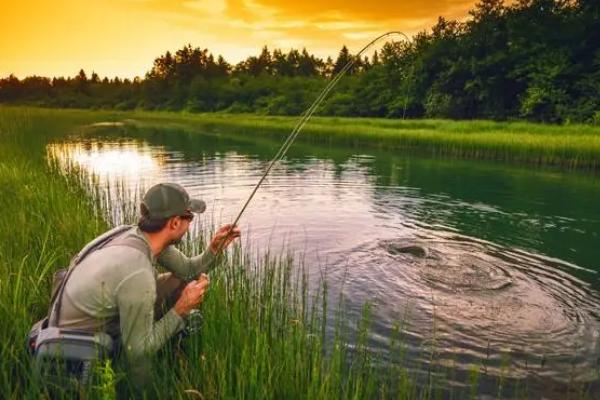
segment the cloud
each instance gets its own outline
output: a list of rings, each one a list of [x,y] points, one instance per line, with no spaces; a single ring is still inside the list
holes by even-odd
[[[328,49],[330,53],[344,44],[360,46],[365,41],[389,30],[400,30],[410,35],[430,27],[440,14],[449,18],[462,17],[473,4],[474,0],[435,0],[424,3],[418,0],[367,2],[360,0],[307,1],[295,2],[275,0],[130,0],[136,5],[160,14],[165,18],[171,18],[173,23],[192,31],[202,31],[204,36],[215,40],[215,49],[225,41],[229,44],[238,43],[247,48],[253,46],[258,49],[264,45],[283,47],[289,46]]]
[[[127,76],[143,75],[150,67],[154,58],[168,50],[175,50],[186,44],[207,48],[234,63],[259,52],[263,45],[284,50],[305,48],[319,57],[335,56],[343,44],[355,52],[371,39],[386,31],[400,30],[410,35],[432,26],[440,15],[450,18],[463,19],[476,0],[436,0],[421,2],[415,0],[367,2],[363,0],[304,1],[264,0],[106,0],[98,2],[85,2],[78,0],[29,0],[7,2],[0,14],[0,34],[12,40],[0,40],[0,49],[5,56],[0,61],[0,76],[12,73],[22,76],[29,74],[61,75],[74,73],[83,67],[101,74]]]
[[[454,14],[458,11],[463,12],[475,3],[471,0],[432,0],[425,2],[418,0],[405,0],[401,1],[395,0],[380,1],[372,3],[361,0],[330,0],[326,2],[320,1],[309,1],[291,2],[284,0],[254,0],[259,4],[272,10],[280,17],[309,18],[309,19],[333,17],[335,19],[343,20],[348,19],[352,20],[380,22],[428,18],[443,15]]]
[[[295,2],[280,0],[130,0],[131,3],[176,19],[190,28],[190,23],[206,23],[212,26],[220,26],[223,32],[229,28],[255,30],[259,29],[284,30],[299,27],[311,27],[311,31],[319,30],[348,35],[352,37],[361,37],[368,32],[381,32],[390,28],[411,31],[426,29],[441,15],[450,18],[462,17],[473,4],[474,0],[435,0],[424,3],[418,0],[366,2],[362,0],[305,1]],[[260,37],[269,36],[263,32]]]
[[[262,47],[279,48],[286,51],[292,48],[300,49],[304,47],[317,56],[324,58],[335,55],[344,44],[352,51],[357,51],[368,41],[387,31],[400,30],[410,36],[433,25],[440,14],[449,18],[464,17],[474,1],[458,0],[436,0],[424,3],[414,0],[403,1],[384,1],[376,3],[355,0],[313,1],[293,2],[276,0],[130,0],[130,4],[137,8],[157,15],[166,22],[188,33],[181,36],[181,40],[174,48],[190,42],[194,46],[206,47],[216,54],[223,54],[228,61],[235,63],[251,55],[256,55]]]
[[[191,0],[184,3],[183,5],[189,9],[191,9],[199,11],[206,15],[211,15],[218,16],[223,14],[227,7],[227,4],[225,0]]]

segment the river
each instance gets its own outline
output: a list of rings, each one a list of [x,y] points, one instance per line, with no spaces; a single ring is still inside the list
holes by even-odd
[[[478,161],[423,157],[398,151],[320,146],[297,143],[264,183],[240,222],[246,244],[260,252],[269,247],[271,252],[290,251],[303,262],[314,279],[326,278],[334,298],[343,291],[350,317],[357,319],[366,300],[373,306],[371,346],[375,352],[385,349],[396,322],[403,322],[410,360],[416,370],[431,362],[456,365],[462,372],[481,365],[483,385],[492,397],[494,384],[504,374],[514,381],[523,381],[535,397],[561,398],[567,387],[594,382],[587,390],[598,390],[600,351],[600,176]],[[190,134],[156,131],[135,133],[135,138],[101,134],[74,138],[49,145],[48,152],[64,167],[72,162],[97,178],[102,191],[124,190],[132,196],[155,182],[177,182],[208,203],[207,212],[193,222],[202,226],[228,222],[234,218],[281,142],[229,134]]]

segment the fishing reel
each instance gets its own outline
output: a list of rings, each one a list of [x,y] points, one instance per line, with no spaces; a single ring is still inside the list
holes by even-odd
[[[191,336],[199,333],[201,330],[204,323],[204,318],[202,312],[198,309],[194,309],[189,312],[185,319],[186,321],[186,325],[183,331],[183,335],[187,337],[187,336]]]

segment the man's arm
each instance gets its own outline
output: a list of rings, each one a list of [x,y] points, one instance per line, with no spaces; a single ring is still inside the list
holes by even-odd
[[[208,272],[210,266],[213,262],[217,254],[227,247],[232,241],[240,236],[240,230],[230,225],[225,225],[217,230],[208,247],[201,255],[193,257],[188,257],[171,245],[166,248],[158,257],[158,263],[173,273],[179,278],[185,281],[190,281],[198,278],[200,274]]]
[[[156,282],[151,270],[142,269],[134,272],[123,279],[116,289],[116,294],[120,320],[121,334],[123,346],[129,359],[133,361],[154,353],[163,346],[170,337],[184,327],[184,322],[174,309],[169,310],[159,321],[154,321],[154,306],[156,298]]]
[[[208,271],[215,258],[215,254],[208,248],[198,256],[188,257],[176,248],[175,246],[171,245],[166,248],[158,257],[158,263],[173,273],[179,278],[185,281],[190,281],[196,279],[199,275]]]

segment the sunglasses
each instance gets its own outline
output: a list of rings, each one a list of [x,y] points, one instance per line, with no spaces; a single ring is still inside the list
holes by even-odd
[[[194,214],[190,213],[188,214],[181,215],[179,216],[182,220],[183,219],[187,220],[191,222],[194,218]]]

